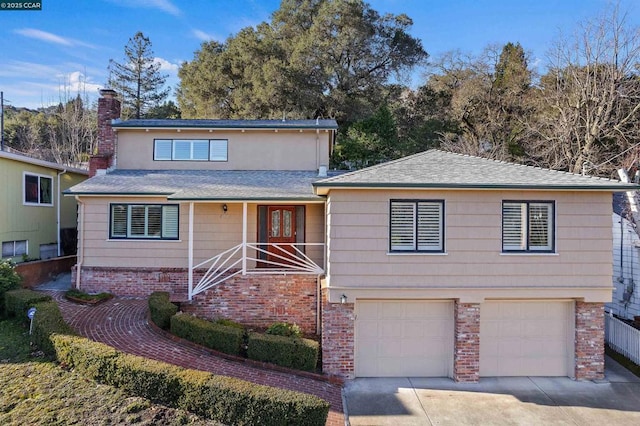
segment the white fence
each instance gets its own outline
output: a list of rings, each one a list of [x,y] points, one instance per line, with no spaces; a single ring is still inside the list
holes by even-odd
[[[608,345],[617,352],[624,355],[635,363],[640,365],[640,330],[639,330],[616,318],[611,315],[605,315],[605,339]]]

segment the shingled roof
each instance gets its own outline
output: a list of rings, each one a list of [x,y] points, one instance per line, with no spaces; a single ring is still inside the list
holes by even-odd
[[[107,174],[96,176],[73,187],[65,192],[66,194],[81,195],[152,195],[165,196],[170,200],[287,200],[310,201],[323,199],[313,192],[312,183],[320,178],[315,171],[232,171],[210,170],[117,170]]]
[[[331,188],[347,187],[352,188],[419,188],[442,189],[527,189],[550,190],[591,190],[624,191],[640,189],[640,185],[625,183],[611,179],[585,176],[547,169],[516,164],[435,150],[430,150],[424,152],[360,170],[321,180],[313,183],[317,193],[323,195]]]
[[[330,119],[304,120],[221,120],[199,119],[133,119],[124,121],[115,120],[112,124],[112,127],[118,129],[137,128],[141,129],[154,128],[176,128],[187,129],[191,128],[200,129],[283,129],[302,130],[309,129],[334,130],[338,128],[336,120]]]

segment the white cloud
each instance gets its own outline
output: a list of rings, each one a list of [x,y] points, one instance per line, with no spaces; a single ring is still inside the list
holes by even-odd
[[[214,40],[223,41],[223,38],[217,35],[212,34],[204,32],[204,31],[196,29],[192,29],[192,35],[198,39],[204,42]]]
[[[14,30],[14,33],[30,38],[46,42],[60,45],[69,47],[76,46],[82,46],[91,48],[95,48],[95,46],[81,41],[70,38],[63,37],[52,33],[32,28],[23,28],[21,29]]]
[[[165,59],[159,57],[155,57],[153,62],[161,64],[160,65],[160,70],[163,71],[175,74],[178,70],[181,64],[177,63],[172,63],[168,61]]]
[[[175,16],[179,16],[182,15],[182,11],[169,0],[138,0],[134,1],[126,0],[111,0],[112,2],[124,7],[137,8],[157,9]]]
[[[90,81],[92,80],[79,71],[74,71],[70,73],[57,76],[61,81],[58,85],[58,91],[62,94],[74,96],[79,93],[82,94],[94,94],[104,86]]]

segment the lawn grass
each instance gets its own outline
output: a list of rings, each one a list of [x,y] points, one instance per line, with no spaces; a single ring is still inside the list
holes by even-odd
[[[219,425],[219,423],[204,419],[184,411],[172,409],[152,403],[143,398],[127,396],[119,389],[104,385],[100,385],[84,378],[72,371],[66,371],[54,362],[43,357],[41,353],[30,349],[28,328],[19,318],[9,320],[0,320],[0,425],[131,425]]]

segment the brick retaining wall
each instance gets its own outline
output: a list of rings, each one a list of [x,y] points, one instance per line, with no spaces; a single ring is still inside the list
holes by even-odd
[[[154,291],[166,291],[170,293],[172,300],[181,302],[181,310],[203,318],[228,318],[254,327],[267,327],[274,322],[289,322],[298,324],[305,333],[316,334],[317,320],[316,275],[282,274],[238,275],[194,297],[193,301],[187,302],[188,288],[188,277],[187,270],[183,268],[134,268],[82,267],[80,290],[90,293],[109,292],[122,297],[147,297]],[[199,271],[194,274],[194,283],[198,282],[204,271]],[[71,282],[75,284],[75,267]]]
[[[43,260],[25,262],[17,264],[15,270],[22,278],[22,287],[29,288],[42,284],[56,277],[57,275],[70,272],[73,266],[76,262],[76,255],[71,256],[60,257]]]

